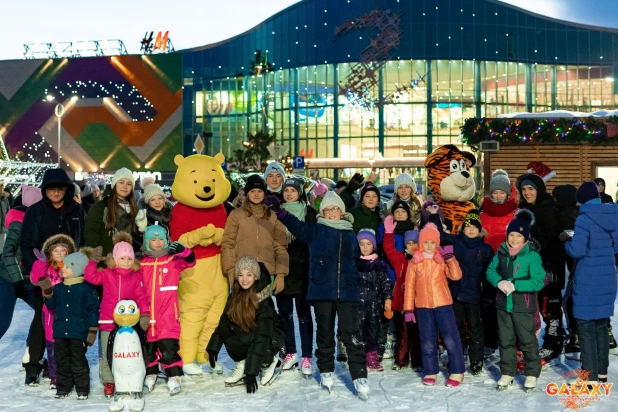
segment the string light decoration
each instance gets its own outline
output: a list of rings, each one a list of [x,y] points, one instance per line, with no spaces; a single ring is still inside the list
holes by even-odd
[[[400,86],[396,83],[396,90],[384,99],[389,103],[397,103],[404,93],[410,94],[414,92],[417,88],[421,87],[421,84],[426,84],[425,80],[426,74],[422,75],[417,71],[418,78],[412,78],[409,84],[405,84]]]
[[[618,144],[618,115],[602,119],[593,117],[583,118],[569,118],[547,119],[530,118],[522,119],[503,119],[471,118],[466,120],[461,129],[461,140],[475,151],[479,150],[480,142],[489,140],[498,141],[505,144],[547,144],[568,143],[572,144],[587,143],[594,145]]]
[[[5,146],[2,136],[0,134],[0,182],[4,184],[27,184],[35,186],[39,186],[41,182],[42,176],[47,169],[52,169],[57,167],[57,163],[42,163],[34,161],[21,161],[17,159],[11,159]]]

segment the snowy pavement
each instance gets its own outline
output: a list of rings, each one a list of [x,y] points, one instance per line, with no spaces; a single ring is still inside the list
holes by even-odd
[[[476,378],[467,373],[460,388],[445,388],[446,370],[442,372],[435,387],[422,386],[420,375],[409,370],[391,371],[391,361],[384,361],[385,372],[369,374],[371,390],[369,401],[363,403],[353,393],[353,387],[349,374],[337,365],[335,383],[332,394],[318,387],[317,371],[311,380],[304,380],[298,371],[283,372],[270,387],[260,387],[255,395],[246,395],[244,387],[224,388],[223,377],[206,373],[202,379],[184,378],[182,393],[170,398],[165,382],[159,382],[153,392],[145,395],[146,411],[270,411],[341,411],[345,410],[368,411],[496,411],[505,412],[540,411],[544,412],[567,411],[560,399],[545,394],[545,387],[549,382],[564,383],[563,375],[578,368],[579,362],[567,360],[542,372],[536,392],[527,394],[522,390],[523,376],[518,376],[514,385],[506,392],[497,392],[495,381],[499,375],[495,358],[485,363],[486,373]],[[110,402],[103,395],[103,388],[98,378],[98,350],[96,346],[89,349],[88,356],[91,369],[91,393],[88,401],[78,401],[74,392],[70,398],[63,400],[54,399],[55,391],[49,389],[49,383],[45,381],[38,387],[33,388],[24,386],[25,373],[21,366],[27,332],[33,311],[22,302],[18,300],[12,325],[0,343],[0,411],[106,411]],[[581,410],[608,412],[618,410],[618,385],[612,391],[609,397],[603,397]],[[609,381],[618,376],[618,356],[610,356]],[[230,373],[234,363],[223,352],[220,357],[226,375]],[[614,330],[618,332],[618,316],[613,322]]]

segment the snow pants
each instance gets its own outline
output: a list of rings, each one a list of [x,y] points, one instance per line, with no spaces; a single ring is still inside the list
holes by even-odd
[[[146,372],[147,375],[157,375],[159,371],[159,364],[167,377],[179,376],[183,375],[182,367],[183,363],[179,353],[179,343],[177,339],[160,339],[153,342],[148,342],[149,363]]]
[[[477,362],[483,360],[484,352],[483,330],[481,318],[481,309],[480,304],[459,302],[455,301],[453,305],[456,320],[462,346],[465,346],[466,338],[466,331],[470,339],[468,350],[468,355],[470,362]]]
[[[47,354],[48,368],[48,372],[49,378],[53,379],[57,378],[57,361],[55,353],[55,345],[54,341],[50,341],[46,340],[45,343]]]
[[[285,344],[286,354],[292,354],[297,353],[293,315],[295,306],[298,319],[298,324],[301,342],[302,353],[302,357],[311,358],[313,345],[313,321],[310,304],[306,300],[304,295],[288,295],[278,294],[276,297],[277,307],[282,320],[283,328],[285,335]]]
[[[40,374],[42,367],[40,361],[43,357],[45,349],[45,333],[44,331],[42,311],[43,305],[43,298],[41,289],[37,286],[34,286],[34,310],[34,317],[30,326],[29,337],[30,335],[29,350],[29,362],[25,365],[26,373],[27,375],[32,376]]]
[[[221,266],[221,254],[212,257],[197,260],[196,265],[182,272],[178,291],[180,314],[180,355],[184,364],[190,364],[197,360],[199,364],[207,362],[206,349],[212,335],[218,325],[226,304],[229,293],[227,277],[223,274]]]
[[[581,353],[582,369],[590,373],[588,379],[590,381],[598,381],[598,375],[603,375],[607,376],[609,363],[609,341],[608,318],[596,320],[587,320],[577,319],[577,325],[579,342]]]
[[[517,343],[523,354],[524,360],[524,372],[525,376],[530,376],[539,377],[541,370],[541,361],[538,348],[538,341],[536,337],[535,316],[534,312],[527,313],[521,312],[507,312],[501,309],[497,309],[500,358],[499,366],[502,375],[515,376],[517,360]]]
[[[497,314],[495,304],[497,289],[485,279],[482,283],[481,314],[483,333],[484,346],[496,350],[498,347],[498,333]]]
[[[418,324],[413,322],[405,322],[405,314],[400,312],[394,312],[394,319],[396,323],[396,336],[394,356],[394,361],[398,366],[405,367],[411,363],[411,368],[422,367],[421,345]]]
[[[114,379],[108,360],[107,351],[108,347],[108,343],[111,332],[105,331],[100,331],[100,336],[99,343],[101,350],[101,357],[99,361],[99,370],[100,378],[103,383],[114,383]]]
[[[56,355],[56,362],[58,374],[56,385],[58,394],[69,394],[71,391],[74,384],[76,391],[79,395],[84,394],[89,394],[90,388],[90,372],[87,357],[86,359],[87,346],[85,341],[78,339],[55,338],[54,347]]]
[[[335,317],[338,316],[338,327],[341,339],[346,346],[350,373],[353,380],[367,377],[366,357],[361,333],[359,329],[358,316],[358,302],[326,301],[313,301],[316,323],[316,338],[317,348],[315,352],[320,373],[334,372],[335,366]]]
[[[425,308],[416,308],[416,316],[419,327],[421,343],[423,370],[424,375],[435,375],[439,373],[438,330],[448,353],[450,374],[463,374],[465,371],[465,364],[462,347],[456,324],[455,316],[452,305],[445,305],[433,309]]]

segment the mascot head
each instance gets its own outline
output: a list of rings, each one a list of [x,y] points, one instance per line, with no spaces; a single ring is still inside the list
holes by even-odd
[[[172,195],[180,203],[191,207],[200,209],[216,207],[224,203],[231,193],[231,184],[227,179],[221,166],[224,162],[225,158],[223,154],[219,153],[213,157],[202,155],[192,155],[185,158],[181,155],[177,155],[173,160],[178,167],[172,187]]]
[[[425,166],[428,170],[428,182],[429,188],[434,196],[439,200],[446,202],[464,202],[468,201],[474,197],[476,189],[474,180],[469,170],[476,162],[475,156],[469,152],[462,151],[457,147],[453,145],[445,145],[434,151],[425,161]]]
[[[120,327],[126,326],[130,327],[138,323],[140,319],[140,311],[138,305],[132,300],[120,300],[116,305],[113,316],[114,316],[114,320]]]

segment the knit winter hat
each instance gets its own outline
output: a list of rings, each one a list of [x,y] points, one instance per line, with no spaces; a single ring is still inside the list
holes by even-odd
[[[328,191],[324,196],[320,204],[319,213],[321,216],[325,216],[323,214],[324,209],[335,206],[341,209],[342,213],[346,213],[346,208],[344,203],[340,197],[336,193],[332,191]]]
[[[147,251],[152,251],[149,244],[150,240],[155,239],[160,239],[164,240],[164,248],[167,248],[169,246],[167,230],[164,227],[157,224],[158,222],[154,224],[147,227],[144,233],[144,245]]]
[[[408,220],[411,216],[411,211],[409,206],[406,202],[402,200],[397,200],[392,206],[390,211],[392,216],[394,216],[395,211],[398,209],[402,209],[407,213],[408,217]]]
[[[259,189],[265,192],[266,194],[266,184],[262,178],[258,175],[250,175],[247,180],[244,188],[245,194],[246,196],[253,189]]]
[[[375,231],[371,229],[365,228],[366,229],[361,229],[358,234],[357,237],[358,243],[362,240],[366,240],[370,241],[373,247],[375,253],[377,250],[377,242],[375,234]]]
[[[149,184],[144,190],[144,194],[145,202],[148,203],[151,198],[157,195],[161,195],[164,199],[166,198],[165,194],[162,189],[158,184]]]
[[[82,192],[80,187],[75,183],[73,183],[74,189],[74,194],[75,196],[79,196],[81,193]]]
[[[507,199],[508,201],[511,191],[511,185],[509,177],[507,172],[501,169],[497,169],[493,174],[490,183],[490,193],[496,190],[500,190],[504,191],[507,195]]]
[[[113,176],[112,178],[111,185],[112,189],[114,188],[118,181],[122,179],[126,179],[130,180],[133,186],[135,185],[135,179],[132,172],[128,169],[126,168],[122,168],[118,170],[117,170]]]
[[[126,257],[130,257],[135,259],[135,256],[133,248],[131,244],[132,243],[132,239],[131,235],[125,232],[119,232],[114,238],[115,243],[113,249],[112,256],[117,265],[118,258]]]
[[[475,209],[469,211],[465,217],[463,222],[463,226],[464,228],[468,226],[475,226],[480,232],[482,229],[482,224],[480,216],[479,211]]]
[[[593,199],[600,199],[600,194],[597,186],[595,182],[591,181],[587,182],[583,182],[577,190],[576,195],[576,199],[579,204],[582,205]]]
[[[531,227],[534,223],[534,214],[526,209],[521,209],[515,216],[515,218],[509,224],[507,228],[507,238],[510,233],[515,232],[521,234],[527,242],[530,237],[530,231]]]
[[[419,243],[419,238],[420,232],[417,230],[410,230],[405,232],[404,237],[404,246],[408,244],[408,242],[413,241],[417,243]]]
[[[83,188],[82,193],[82,197],[86,197],[92,194],[93,191],[92,186],[91,184],[87,183],[86,183]]]
[[[372,191],[376,193],[379,201],[381,195],[380,191],[373,183],[369,182],[365,184],[361,190],[361,194],[360,198],[361,200],[361,204],[364,197],[367,192]]]
[[[282,190],[285,190],[286,187],[291,187],[295,189],[299,195],[300,197],[304,193],[303,188],[303,182],[299,179],[294,178],[290,178],[286,180],[285,181],[282,187]]]
[[[84,275],[85,269],[89,262],[89,259],[87,255],[81,252],[77,252],[67,255],[63,260],[63,266],[70,268],[73,272],[73,277],[80,277]]]
[[[260,279],[261,271],[259,265],[257,261],[254,257],[249,255],[245,255],[238,259],[235,266],[235,278],[238,279],[239,275],[242,270],[247,270],[255,275],[256,281]]]
[[[424,250],[424,242],[428,241],[432,241],[436,243],[436,247],[440,247],[440,233],[437,228],[433,223],[429,223],[419,232],[419,243],[420,251],[423,252]]]
[[[396,179],[395,178],[394,188],[394,192],[397,193],[397,190],[399,186],[406,185],[410,186],[412,189],[412,194],[416,194],[417,191],[416,184],[413,177],[409,174],[407,173],[403,173],[399,175],[398,175]]]
[[[21,185],[22,202],[23,206],[29,207],[41,200],[42,200],[42,193],[40,188],[35,187],[26,185]]]
[[[313,192],[315,196],[323,196],[326,192],[327,194],[328,190],[327,186],[320,182],[318,182],[314,185]]]
[[[285,172],[285,168],[284,165],[278,162],[272,162],[267,165],[264,175],[264,180],[266,180],[267,176],[272,173],[277,173],[281,175],[284,180],[287,176]]]

